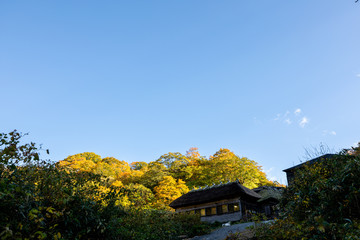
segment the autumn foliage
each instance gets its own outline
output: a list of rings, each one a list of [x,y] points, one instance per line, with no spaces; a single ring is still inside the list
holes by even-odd
[[[203,234],[209,230],[209,226],[205,223],[200,222],[199,216],[191,214],[176,214],[167,206],[170,202],[187,192],[192,188],[239,179],[245,186],[254,187],[265,184],[275,184],[267,180],[257,163],[246,158],[240,158],[227,149],[221,149],[208,159],[199,155],[197,148],[192,148],[184,155],[177,153],[169,153],[150,163],[136,162],[130,165],[126,162],[110,157],[103,158],[95,153],[87,152],[73,155],[55,164],[41,159],[39,154],[47,151],[38,148],[35,143],[21,144],[23,135],[15,130],[8,134],[0,133],[0,239],[141,239],[176,239],[180,235],[194,236]]]
[[[89,172],[98,174],[108,181],[108,185],[114,187],[120,187],[124,190],[124,194],[118,201],[122,206],[134,208],[161,209],[172,210],[168,206],[172,201],[191,190],[189,189],[225,182],[239,180],[241,184],[249,188],[254,188],[265,185],[279,185],[266,179],[266,176],[259,165],[254,161],[244,157],[239,157],[228,149],[221,149],[208,158],[201,156],[197,148],[192,148],[184,155],[177,152],[164,154],[158,159],[150,163],[142,162],[135,162],[130,165],[124,161],[120,161],[112,157],[103,158],[95,153],[86,152],[70,156],[63,160],[58,162],[58,166],[63,167],[72,172]]]

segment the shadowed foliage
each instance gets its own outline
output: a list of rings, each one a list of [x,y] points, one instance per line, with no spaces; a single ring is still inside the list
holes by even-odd
[[[297,170],[293,184],[286,190],[281,203],[284,213],[279,219],[272,224],[261,227],[256,229],[256,233],[257,239],[357,239],[360,235],[360,160],[359,156],[346,154],[343,152],[325,161],[321,161],[308,165],[305,164],[303,168]]]

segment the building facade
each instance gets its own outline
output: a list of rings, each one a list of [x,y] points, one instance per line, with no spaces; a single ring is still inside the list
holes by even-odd
[[[293,182],[296,177],[296,173],[297,171],[302,169],[307,165],[309,166],[322,161],[326,161],[327,159],[331,159],[337,156],[336,154],[326,154],[321,156],[310,160],[298,165],[292,167],[284,170],[282,171],[285,172],[287,177],[288,186],[290,186]]]
[[[185,194],[172,202],[169,206],[173,208],[178,212],[192,212],[200,215],[202,221],[213,222],[217,221],[220,222],[237,221],[246,218],[252,214],[258,212],[262,212],[262,207],[258,202],[262,197],[254,191],[243,186],[237,181],[228,183],[222,184],[191,191]]]

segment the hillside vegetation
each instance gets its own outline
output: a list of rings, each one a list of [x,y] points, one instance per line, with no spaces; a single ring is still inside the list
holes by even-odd
[[[22,134],[16,131],[0,134],[0,239],[143,239],[178,239],[179,235],[193,236],[206,233],[210,228],[207,224],[200,222],[199,216],[190,214],[175,214],[169,210],[168,204],[174,199],[187,192],[190,188],[239,179],[245,186],[252,187],[277,184],[267,180],[259,165],[255,162],[246,158],[240,158],[227,149],[221,149],[208,159],[200,156],[196,149],[191,149],[184,155],[177,153],[164,154],[157,160],[149,163],[137,162],[130,165],[124,161],[120,161],[112,157],[103,158],[94,153],[82,153],[71,156],[55,164],[40,159],[39,153],[46,152],[34,143],[22,144]]]
[[[100,175],[108,181],[108,186],[119,187],[125,192],[124,196],[118,200],[122,206],[134,208],[159,209],[163,209],[172,210],[167,206],[170,202],[184,194],[193,188],[225,182],[239,180],[241,184],[249,188],[253,188],[265,185],[277,185],[267,179],[265,174],[257,163],[244,157],[240,158],[228,149],[221,149],[208,159],[204,157],[200,156],[196,148],[191,148],[185,155],[178,153],[168,153],[163,155],[158,159],[150,163],[142,162],[135,162],[130,165],[124,161],[120,161],[112,157],[101,158],[98,154],[86,152],[74,155],[68,157],[64,160],[59,162],[58,166],[65,168],[70,172],[89,172]],[[110,191],[110,188],[103,187],[104,192]]]

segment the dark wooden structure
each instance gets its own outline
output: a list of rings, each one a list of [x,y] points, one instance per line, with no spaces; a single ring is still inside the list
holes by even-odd
[[[214,222],[216,221],[221,222],[236,221],[246,217],[247,215],[258,212],[262,212],[263,205],[258,203],[258,202],[262,197],[254,191],[243,186],[237,181],[228,183],[222,184],[191,191],[174,200],[169,206],[173,208],[178,212],[192,212],[200,214],[202,221]]]
[[[273,218],[278,217],[279,211],[279,207],[278,205],[282,196],[284,189],[283,187],[265,186],[264,186],[256,188],[252,190],[260,195],[262,198],[257,201],[257,202],[260,207],[260,212],[264,214],[269,218]]]
[[[287,178],[288,186],[291,185],[296,177],[296,171],[302,168],[306,165],[311,165],[324,160],[330,159],[336,156],[336,154],[326,154],[321,156],[310,160],[298,165],[292,167],[287,169],[283,170],[286,174]]]

